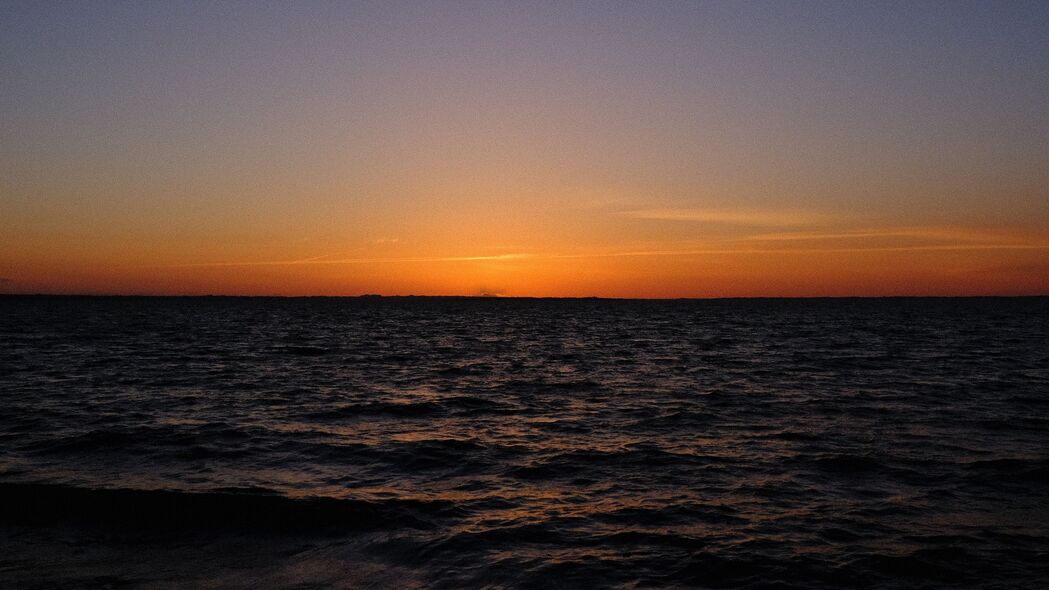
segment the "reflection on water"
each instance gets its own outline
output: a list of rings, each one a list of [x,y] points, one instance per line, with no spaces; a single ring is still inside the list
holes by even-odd
[[[945,585],[1034,586],[1049,574],[1049,452],[1049,299],[673,301],[394,299],[182,299],[0,298],[0,396],[0,493],[4,499],[0,579],[15,583],[154,586],[177,581],[206,587],[311,585],[357,587],[531,587]]]

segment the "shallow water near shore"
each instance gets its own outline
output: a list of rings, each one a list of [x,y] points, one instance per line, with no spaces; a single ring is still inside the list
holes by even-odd
[[[1049,577],[1049,298],[650,301],[421,298],[156,298],[0,297],[0,582],[12,587],[341,587],[350,588],[937,587],[1036,588]]]

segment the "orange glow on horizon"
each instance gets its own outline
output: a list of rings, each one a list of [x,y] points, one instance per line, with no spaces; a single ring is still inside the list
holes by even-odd
[[[1029,295],[1049,293],[1049,235],[962,227],[919,226],[804,229],[762,226],[709,239],[635,240],[630,247],[546,241],[547,246],[526,243],[527,234],[505,234],[519,245],[464,246],[465,239],[418,246],[403,238],[380,238],[357,248],[319,254],[307,244],[287,248],[231,249],[240,256],[223,256],[226,252],[210,252],[205,243],[196,248],[144,251],[119,243],[98,242],[96,249],[74,251],[72,245],[43,244],[3,263],[17,271],[1,286],[8,293],[304,295],[427,295],[656,298],[703,297],[951,295]],[[472,226],[468,223],[459,234],[469,236]]]

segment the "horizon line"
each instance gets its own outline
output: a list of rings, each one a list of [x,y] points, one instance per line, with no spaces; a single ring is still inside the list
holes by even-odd
[[[1040,298],[1049,298],[1049,293],[1033,294],[909,295],[783,295],[684,297],[643,297],[587,296],[548,296],[459,295],[427,295],[423,294],[389,295],[367,293],[354,295],[294,295],[260,294],[253,295],[237,294],[132,294],[110,293],[44,293],[0,293],[0,298],[10,297],[101,298],[225,298],[312,299],[467,299],[490,300],[597,300],[620,301],[708,301],[731,300],[767,300],[772,299],[791,300],[840,299],[978,299],[995,298],[999,299]]]

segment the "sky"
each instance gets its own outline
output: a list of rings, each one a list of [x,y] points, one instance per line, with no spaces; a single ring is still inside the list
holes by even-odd
[[[2,2],[0,6],[0,293],[353,295],[362,294],[654,297],[964,295],[1049,294],[1049,3],[1043,2],[187,2]]]

